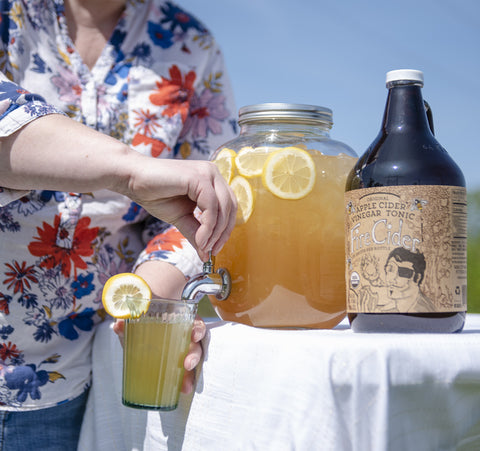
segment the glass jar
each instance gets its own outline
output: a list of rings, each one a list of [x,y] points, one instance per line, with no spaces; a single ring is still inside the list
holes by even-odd
[[[213,159],[237,196],[239,206],[236,225],[229,240],[216,258],[217,266],[227,268],[232,277],[232,292],[226,300],[220,301],[212,296],[211,302],[221,319],[260,327],[291,328],[332,328],[344,318],[346,310],[345,291],[343,197],[346,177],[357,159],[354,151],[344,143],[330,139],[329,132],[332,126],[332,111],[325,107],[280,103],[267,103],[243,107],[239,111],[240,135],[219,148],[214,155]]]

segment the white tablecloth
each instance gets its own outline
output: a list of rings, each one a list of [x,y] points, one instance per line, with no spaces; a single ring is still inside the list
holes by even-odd
[[[145,412],[121,406],[121,378],[122,354],[117,338],[107,325],[100,326],[93,351],[94,379],[82,432],[80,450],[187,450],[191,451],[272,450],[346,450],[402,450],[480,450],[480,315],[469,314],[463,333],[456,334],[353,334],[346,321],[333,330],[267,330],[218,321],[209,324],[205,345],[206,355],[194,395],[182,396],[178,410],[171,412]]]

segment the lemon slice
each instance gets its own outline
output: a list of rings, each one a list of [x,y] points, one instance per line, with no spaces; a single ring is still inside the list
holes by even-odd
[[[233,176],[235,165],[235,161],[236,153],[234,150],[227,148],[223,148],[218,154],[215,159],[214,162],[217,166],[224,179],[229,183],[231,182]]]
[[[102,302],[107,313],[116,318],[124,319],[129,318],[134,318],[139,316],[147,311],[149,307],[152,294],[149,286],[144,279],[137,275],[132,273],[120,273],[109,278],[104,286],[102,294]]]
[[[260,176],[263,171],[264,164],[273,149],[266,147],[259,147],[255,148],[249,147],[243,147],[236,156],[235,160],[235,164],[239,174],[245,177],[251,177]]]
[[[247,179],[241,176],[235,176],[230,185],[237,199],[238,206],[236,220],[237,225],[246,223],[250,217],[253,211],[254,204],[254,200],[253,191],[251,186]]]
[[[295,147],[287,147],[270,155],[266,161],[262,175],[262,181],[265,187],[273,194],[282,199],[290,199],[295,200],[303,198],[311,192],[314,186],[316,178],[316,173],[314,161],[308,152],[302,149]]]

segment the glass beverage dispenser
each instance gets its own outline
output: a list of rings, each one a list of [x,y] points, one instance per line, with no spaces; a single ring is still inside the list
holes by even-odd
[[[332,328],[344,318],[346,309],[345,293],[343,196],[346,177],[357,159],[353,150],[345,144],[331,139],[329,133],[333,123],[331,109],[317,106],[279,103],[268,103],[242,107],[239,112],[240,135],[217,150],[213,159],[237,196],[238,204],[237,222],[230,239],[216,258],[217,265],[228,269],[232,280],[231,295],[223,301],[211,296],[212,305],[222,319],[260,327],[291,328]]]

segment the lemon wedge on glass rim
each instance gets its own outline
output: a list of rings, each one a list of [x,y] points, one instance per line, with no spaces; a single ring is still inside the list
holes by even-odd
[[[120,273],[109,278],[104,286],[102,294],[102,302],[106,312],[115,318],[121,319],[134,318],[138,317],[148,310],[152,296],[151,289],[144,279],[137,275],[132,273]]]
[[[214,162],[218,168],[220,173],[229,184],[233,177],[235,166],[235,161],[236,153],[234,150],[227,148],[223,148],[214,159]]]
[[[295,200],[303,198],[312,191],[316,180],[316,173],[315,164],[312,158],[308,152],[298,147],[287,147],[269,155],[265,163],[262,174],[262,181],[264,185],[271,193],[280,198]]]

